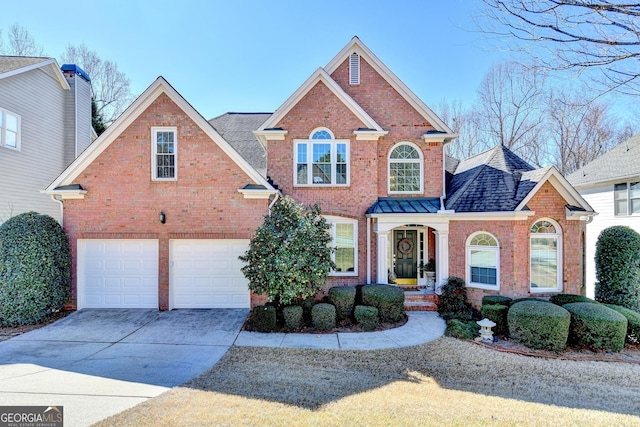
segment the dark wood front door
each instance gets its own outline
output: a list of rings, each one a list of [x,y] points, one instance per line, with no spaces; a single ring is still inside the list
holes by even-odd
[[[396,278],[417,278],[417,267],[416,263],[417,253],[417,230],[396,230],[394,233],[394,241],[395,245],[394,249],[396,262],[395,268]]]

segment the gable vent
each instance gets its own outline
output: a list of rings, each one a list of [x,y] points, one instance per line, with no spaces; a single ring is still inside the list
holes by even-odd
[[[349,60],[349,68],[350,72],[349,77],[349,85],[356,85],[360,84],[360,56],[356,53],[351,53]]]

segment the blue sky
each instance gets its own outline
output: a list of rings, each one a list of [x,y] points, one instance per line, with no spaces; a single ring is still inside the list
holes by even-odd
[[[325,65],[356,35],[403,81],[428,105],[435,109],[442,99],[472,103],[479,84],[492,63],[506,60],[509,55],[491,46],[479,33],[473,32],[473,16],[481,6],[479,0],[365,1],[334,0],[316,1],[251,1],[183,0],[176,2],[137,0],[63,2],[31,1],[3,3],[0,26],[4,34],[11,24],[17,23],[27,29],[48,55],[59,59],[67,44],[85,44],[105,59],[113,60],[131,80],[132,91],[138,95],[161,74],[207,119],[229,111],[273,111],[319,67]]]

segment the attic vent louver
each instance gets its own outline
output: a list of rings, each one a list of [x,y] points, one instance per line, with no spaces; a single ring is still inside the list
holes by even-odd
[[[355,52],[350,55],[349,62],[350,67],[349,68],[350,73],[349,76],[349,85],[356,85],[360,84],[360,56]]]

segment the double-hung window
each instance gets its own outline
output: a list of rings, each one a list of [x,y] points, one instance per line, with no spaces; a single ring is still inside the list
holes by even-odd
[[[154,127],[151,129],[152,139],[152,179],[158,181],[173,181],[177,179],[177,128],[173,127]]]
[[[313,130],[308,140],[295,140],[294,159],[295,157],[294,174],[295,185],[302,186],[345,186],[349,184],[349,140],[336,140],[331,132],[323,127]]]
[[[17,115],[9,111],[0,108],[0,146],[17,150],[20,148],[20,116]]]
[[[530,280],[531,292],[556,292],[562,290],[562,238],[560,229],[558,224],[549,220],[539,220],[531,227],[530,234]]]
[[[499,289],[499,264],[500,256],[498,243],[496,238],[490,234],[485,232],[479,232],[470,236],[467,242],[467,282],[469,286],[487,289]]]
[[[636,214],[640,213],[640,182],[632,182],[626,183],[615,184],[614,189],[614,197],[615,215],[620,216]]]
[[[338,217],[326,216],[327,222],[331,224],[330,232],[332,239],[331,245],[337,249],[332,255],[332,259],[336,265],[336,269],[330,272],[330,275],[335,276],[341,275],[346,276],[352,276],[357,275],[357,238],[358,234],[357,229],[357,220]]]

